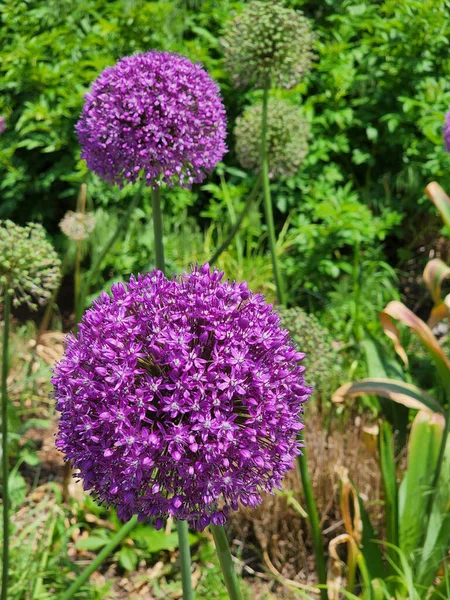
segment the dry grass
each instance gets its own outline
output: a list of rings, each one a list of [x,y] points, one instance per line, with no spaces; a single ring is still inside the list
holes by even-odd
[[[335,470],[338,465],[346,467],[359,492],[366,501],[374,526],[380,523],[379,501],[381,497],[381,477],[375,453],[364,440],[363,424],[359,417],[342,425],[334,421],[328,433],[324,428],[321,416],[313,413],[311,408],[311,413],[305,417],[307,425],[305,429],[309,469],[320,516],[321,525],[326,543],[344,531],[339,506],[339,482]],[[287,495],[267,495],[262,505],[256,509],[242,509],[232,517],[233,534],[245,548],[253,547],[267,568],[268,562],[264,557],[264,551],[273,565],[284,577],[312,585],[316,582],[311,539],[306,522],[289,503]],[[285,478],[284,491],[291,492],[304,508],[299,474],[295,469]]]

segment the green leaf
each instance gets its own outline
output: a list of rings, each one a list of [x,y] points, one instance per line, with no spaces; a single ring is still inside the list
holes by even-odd
[[[432,584],[440,565],[445,558],[447,550],[450,546],[450,437],[447,436],[446,447],[441,469],[434,496],[422,553],[420,558],[420,562],[418,574],[418,582],[424,586],[428,586]]]
[[[80,550],[96,551],[104,546],[108,543],[108,539],[106,537],[102,537],[94,535],[90,535],[89,537],[85,538],[80,538],[76,543],[76,548]]]
[[[31,466],[36,466],[40,464],[40,461],[36,453],[29,451],[23,451],[25,452],[21,452],[20,456],[23,461],[27,464]]]
[[[378,138],[378,130],[375,128],[371,126],[366,128],[366,132],[368,139],[372,141],[376,141]]]
[[[125,570],[130,571],[135,571],[138,561],[138,557],[136,551],[132,548],[128,546],[124,546],[120,549],[119,556],[119,563]]]
[[[167,534],[162,530],[156,530],[150,527],[142,526],[133,531],[130,537],[141,547],[145,548],[149,553],[157,553],[161,551],[172,550],[178,548],[178,536],[176,532],[172,532]],[[190,533],[189,536],[189,543],[192,544],[196,542],[198,537]]]
[[[430,495],[433,491],[432,486],[443,434],[445,419],[440,415],[420,411],[416,416],[412,425],[408,448],[408,465],[399,490],[399,547],[407,556],[416,551],[424,534],[428,520],[427,508],[429,504]]]
[[[443,414],[445,409],[433,397],[423,390],[411,384],[391,379],[373,378],[368,378],[358,381],[345,384],[338,389],[332,396],[332,402],[337,403],[343,403],[345,398],[359,396],[366,394],[375,394],[391,400],[413,409],[439,413]]]
[[[394,453],[393,434],[390,425],[384,421],[380,421],[379,442],[379,449],[380,465],[382,477],[385,501],[386,539],[390,543],[398,547],[398,491],[396,475],[396,469]],[[396,560],[390,548],[387,553],[391,555],[392,560]]]
[[[10,473],[8,480],[9,495],[12,509],[15,509],[21,506],[25,500],[27,493],[27,485],[25,480],[21,474],[15,470]]]

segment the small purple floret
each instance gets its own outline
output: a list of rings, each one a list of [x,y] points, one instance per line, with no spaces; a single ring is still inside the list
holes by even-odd
[[[127,285],[114,284],[111,296],[103,292],[83,318],[78,337],[69,334],[64,358],[55,368],[53,382],[58,409],[61,415],[56,445],[75,466],[86,490],[91,490],[98,501],[117,507],[119,517],[127,521],[133,514],[160,527],[167,516],[188,520],[191,526],[201,530],[210,523],[223,524],[231,508],[236,511],[239,503],[253,507],[261,503],[261,492],[273,492],[301,450],[298,434],[302,427],[302,407],[312,390],[305,385],[300,353],[280,324],[279,316],[261,295],[250,292],[246,283],[222,281],[223,274],[204,265],[169,281],[160,271],[131,278]]]
[[[91,170],[111,183],[121,185],[127,181],[136,182],[141,176],[148,186],[155,186],[163,182],[169,185],[178,184],[185,187],[202,181],[221,159],[225,151],[226,123],[225,112],[217,85],[200,64],[194,64],[183,56],[166,52],[153,51],[124,58],[114,66],[105,69],[93,83],[91,93],[86,94],[84,107],[76,129],[82,149],[82,156]]]

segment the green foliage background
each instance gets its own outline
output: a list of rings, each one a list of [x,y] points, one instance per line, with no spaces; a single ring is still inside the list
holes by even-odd
[[[297,105],[311,123],[313,137],[304,167],[295,177],[273,183],[279,232],[289,217],[283,267],[291,281],[292,299],[312,309],[325,304],[339,277],[351,274],[356,256],[383,264],[386,237],[390,241],[389,262],[397,264],[396,248],[426,227],[432,209],[425,199],[422,188],[433,178],[449,188],[449,156],[444,152],[441,133],[445,111],[450,103],[449,0],[300,0],[287,3],[304,11],[312,20],[317,33],[316,60],[312,73],[300,86],[288,92],[273,91]],[[85,93],[100,71],[126,54],[155,48],[180,52],[204,64],[221,86],[229,118],[229,152],[225,158],[228,191],[238,211],[251,184],[247,175],[239,170],[234,151],[233,123],[245,104],[258,99],[259,92],[233,90],[223,67],[220,39],[231,16],[242,9],[245,3],[227,1],[194,3],[175,0],[152,2],[144,0],[0,0],[0,114],[7,118],[7,129],[0,139],[0,218],[6,216],[21,222],[31,219],[41,221],[56,235],[58,222],[68,208],[73,208],[80,183],[86,182],[94,206],[105,208],[110,218],[120,212],[129,192],[112,190],[86,169],[74,131]],[[206,230],[212,222],[229,218],[227,202],[219,192],[211,197],[211,187],[220,188],[216,174],[208,184],[189,191],[169,191],[165,210],[171,228],[190,221],[193,235]],[[125,264],[111,265],[115,274],[147,267],[152,257],[134,242]]]

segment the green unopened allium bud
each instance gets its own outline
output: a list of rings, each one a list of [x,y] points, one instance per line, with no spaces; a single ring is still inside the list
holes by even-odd
[[[60,222],[59,225],[64,234],[70,239],[74,241],[81,241],[87,239],[94,229],[95,227],[95,218],[92,214],[80,212],[68,211]]]
[[[292,176],[297,173],[306,155],[310,133],[309,125],[301,115],[296,107],[284,100],[270,99],[268,105],[267,136],[267,146],[269,170],[269,177],[274,178]],[[246,169],[259,170],[261,162],[261,143],[262,103],[257,103],[247,108],[241,117],[236,120],[236,126],[234,132],[236,139],[236,151],[242,167]]]
[[[313,386],[316,392],[325,396],[330,395],[338,385],[341,373],[340,358],[333,346],[329,332],[323,327],[315,316],[308,314],[300,308],[277,309],[282,320],[282,324],[290,333],[293,340],[306,355],[302,363],[306,366],[307,384]]]
[[[61,264],[58,256],[52,246],[47,240],[44,228],[38,224],[30,223],[23,227],[8,220],[0,222],[0,294],[2,298],[7,290],[12,294],[14,307],[25,303],[33,310],[47,302],[55,289],[59,284],[61,273]]]
[[[290,88],[297,84],[310,69],[313,57],[312,46],[314,38],[310,22],[300,11],[284,7],[282,3],[275,0],[253,2],[228,25],[228,30],[222,41],[225,53],[225,64],[236,85],[245,86],[251,84],[263,87],[267,78],[275,86]]]

